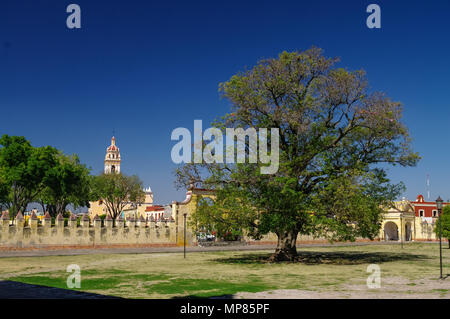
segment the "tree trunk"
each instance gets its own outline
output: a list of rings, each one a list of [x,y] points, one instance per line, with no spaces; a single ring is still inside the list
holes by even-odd
[[[47,204],[47,210],[49,213],[51,217],[55,217],[56,219],[57,215],[57,211],[56,208],[54,204]]]
[[[269,260],[273,262],[286,261],[296,261],[298,256],[296,247],[296,243],[298,232],[292,230],[290,231],[286,231],[277,233],[278,238],[277,247],[275,251],[271,256]]]
[[[56,215],[60,214],[60,213],[64,216],[65,212],[66,214],[66,210],[67,204],[64,202],[56,202],[55,207]]]
[[[45,203],[43,201],[39,201],[40,204],[43,209],[43,214],[47,213],[46,212],[46,210]]]

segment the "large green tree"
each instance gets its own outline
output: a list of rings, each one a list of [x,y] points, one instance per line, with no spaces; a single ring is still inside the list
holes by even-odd
[[[89,170],[85,165],[80,163],[79,159],[76,155],[68,156],[60,153],[57,157],[57,163],[47,171],[43,189],[38,196],[38,200],[45,209],[54,217],[60,213],[64,214],[68,205],[71,204],[75,207],[88,206],[91,194],[91,182],[92,178],[89,174]]]
[[[278,236],[278,244],[272,260],[295,260],[297,256],[296,241],[298,234],[309,234],[328,237],[332,240],[353,240],[357,237],[374,238],[378,232],[382,210],[379,206],[386,205],[402,191],[403,185],[390,185],[385,170],[386,164],[409,166],[415,165],[419,159],[418,155],[411,151],[408,131],[401,121],[402,109],[400,103],[393,101],[383,93],[370,90],[363,70],[352,71],[335,67],[337,59],[323,57],[321,49],[313,48],[300,52],[282,52],[278,58],[262,60],[251,69],[232,76],[230,80],[220,84],[219,90],[231,104],[232,112],[213,123],[218,128],[279,128],[279,168],[274,174],[261,174],[262,163],[221,163],[184,164],[176,172],[178,186],[193,182],[216,190],[216,198],[213,204],[202,203],[196,214],[208,214],[212,217],[207,224],[222,222],[244,229],[255,238],[271,231]],[[276,151],[275,146],[269,133],[269,155]],[[254,152],[247,141],[245,151]]]
[[[442,235],[441,233],[442,238],[446,238],[448,240],[449,244],[449,250],[450,248],[450,206],[445,206],[442,211],[441,222],[442,220]],[[435,225],[435,229],[436,237],[439,238],[440,228],[440,223],[438,218],[437,221]]]
[[[11,215],[15,215],[19,211],[25,211],[28,204],[36,199],[45,186],[44,186],[49,170],[56,165],[57,161],[56,156],[58,153],[56,149],[50,146],[42,147],[33,147],[23,136],[13,136],[3,135],[0,139],[0,175],[0,180],[3,188],[8,190],[8,194],[3,204],[9,209]]]
[[[116,174],[103,174],[95,177],[93,181],[93,193],[97,201],[101,199],[106,206],[110,215],[113,219],[117,218],[127,204],[131,204],[135,205],[139,202],[143,202],[145,199],[145,193],[143,190],[143,182],[136,176],[127,176],[120,173]]]

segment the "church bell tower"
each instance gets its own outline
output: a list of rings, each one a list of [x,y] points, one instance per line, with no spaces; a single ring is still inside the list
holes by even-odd
[[[115,137],[113,136],[111,140],[111,144],[107,149],[105,159],[104,172],[105,174],[116,173],[120,173],[120,166],[121,160],[119,148],[115,145]]]

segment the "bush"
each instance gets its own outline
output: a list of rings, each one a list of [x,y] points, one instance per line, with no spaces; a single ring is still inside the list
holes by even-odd
[[[228,231],[223,234],[223,240],[226,241],[235,241],[240,240],[241,231]]]

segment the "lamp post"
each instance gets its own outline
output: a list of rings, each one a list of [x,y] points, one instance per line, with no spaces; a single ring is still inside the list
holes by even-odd
[[[438,199],[436,199],[436,203],[438,211],[439,217],[439,238],[440,256],[440,279],[442,279],[443,278],[442,273],[442,239],[441,235],[442,231],[441,214],[442,212],[443,200],[442,200],[439,195]]]
[[[184,258],[186,258],[186,215],[188,214],[184,213],[183,216],[184,214],[184,233],[183,231],[184,239],[183,243],[184,245]]]

